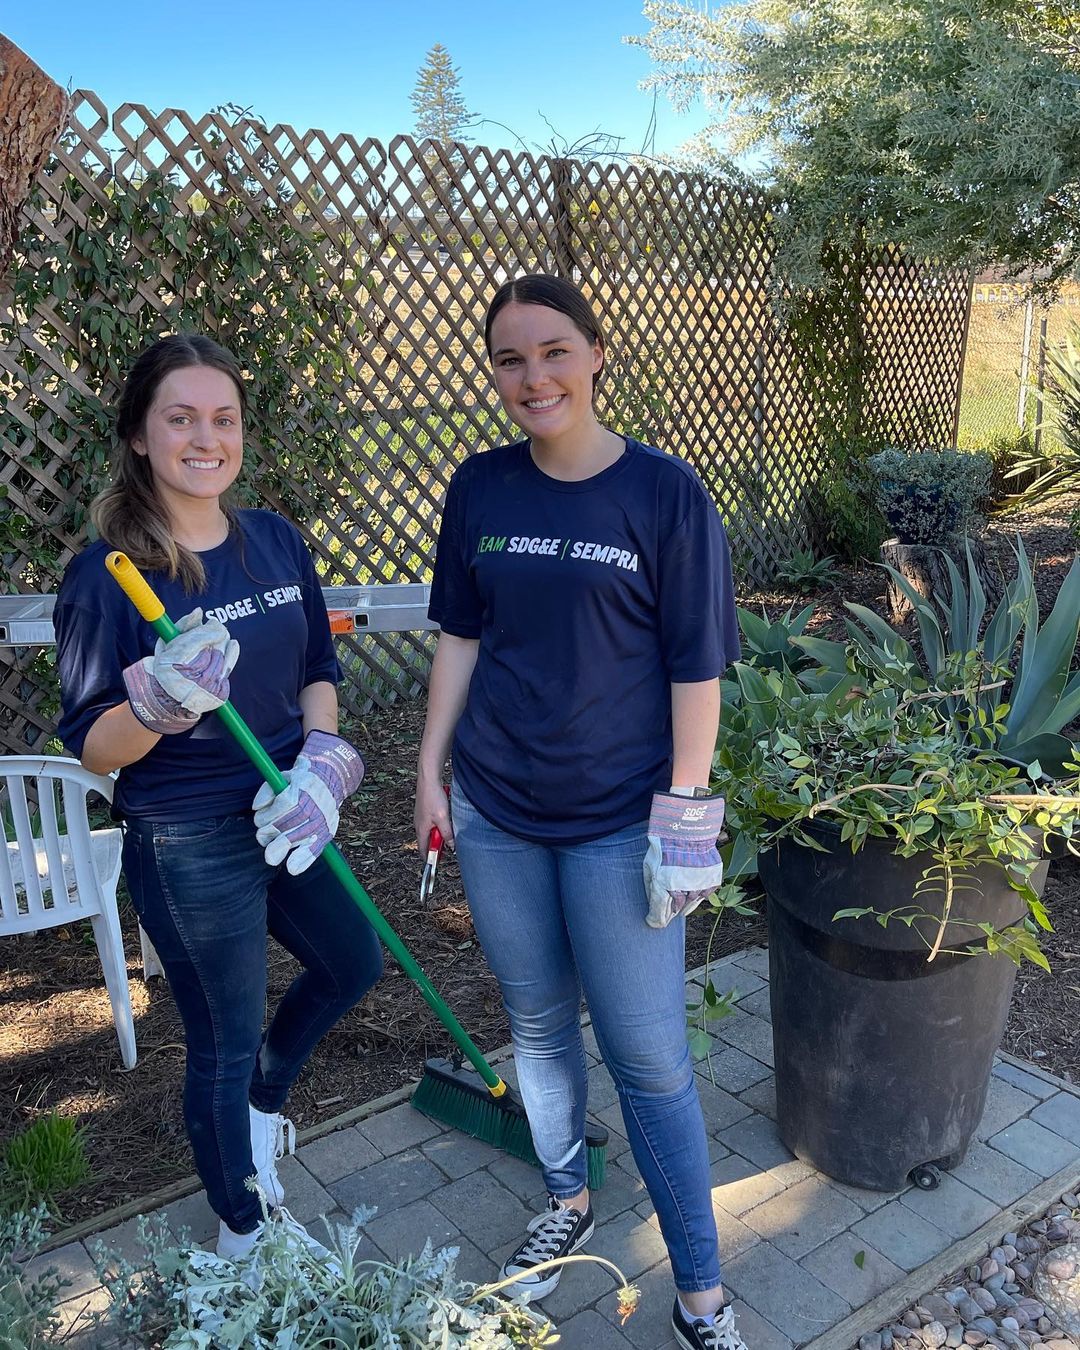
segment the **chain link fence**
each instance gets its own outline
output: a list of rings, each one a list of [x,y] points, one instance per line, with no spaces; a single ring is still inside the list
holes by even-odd
[[[1046,391],[1046,353],[1064,342],[1067,333],[1080,329],[1080,285],[1065,288],[1056,303],[1046,306],[1033,302],[1027,288],[1017,285],[977,282],[974,288],[964,368],[957,444],[964,448],[982,449],[998,440],[1019,440],[1022,431],[1026,431],[1035,450],[1050,454],[1056,445],[1052,421],[1052,402]]]

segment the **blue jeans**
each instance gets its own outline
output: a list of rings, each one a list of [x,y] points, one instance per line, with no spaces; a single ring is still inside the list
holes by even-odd
[[[482,817],[455,784],[451,801],[457,855],[478,938],[499,984],[509,1017],[519,1084],[547,1189],[562,1200],[578,1194],[586,1185],[585,1122],[588,1077],[579,1019],[583,989],[601,1054],[615,1084],[632,1153],[654,1205],[679,1291],[708,1291],[721,1282],[717,1232],[712,1210],[707,1142],[685,1028],[685,920],[678,919],[661,931],[649,927],[643,873],[646,821],[585,844],[566,846],[535,845],[501,830]]]
[[[265,1112],[279,1112],[292,1084],[318,1041],[382,974],[382,953],[372,928],[320,858],[298,877],[266,864],[250,812],[236,815],[175,823],[129,820],[125,826],[124,871],[136,911],[161,960],[184,1026],[187,1052],[184,1097],[185,1119],[197,1168],[213,1210],[236,1232],[250,1232],[262,1217],[259,1198],[244,1185],[253,1174],[248,1103]],[[266,995],[268,930],[304,967],[285,993],[263,1035]]]

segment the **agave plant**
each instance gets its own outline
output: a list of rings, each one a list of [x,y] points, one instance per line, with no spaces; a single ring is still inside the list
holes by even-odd
[[[1080,716],[1080,671],[1070,671],[1080,629],[1080,559],[1074,562],[1061,587],[1050,615],[1041,626],[1032,570],[1021,540],[1014,548],[1018,568],[980,638],[988,601],[968,548],[966,582],[951,559],[946,557],[950,582],[949,598],[925,599],[895,568],[886,569],[913,606],[920,634],[923,659],[883,618],[861,605],[845,604],[854,618],[845,622],[849,637],[871,669],[902,687],[937,688],[948,661],[975,652],[990,675],[979,694],[979,708],[989,726],[999,722],[998,710],[1005,704],[1004,733],[994,748],[1001,758],[1027,766],[1035,763],[1049,777],[1060,777],[1073,748],[1061,730]],[[791,641],[820,664],[818,676],[801,678],[808,687],[828,688],[850,669],[846,645],[797,635]]]
[[[737,607],[738,620],[743,640],[745,662],[759,669],[787,670],[794,671],[809,665],[811,659],[793,643],[793,639],[802,636],[813,613],[814,606],[808,605],[795,614],[793,605],[775,620],[770,621],[763,606],[761,617],[744,607]]]

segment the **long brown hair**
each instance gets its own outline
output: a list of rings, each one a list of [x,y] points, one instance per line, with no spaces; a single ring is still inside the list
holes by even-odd
[[[174,370],[200,366],[212,367],[228,375],[236,386],[242,417],[247,403],[242,373],[236,359],[216,342],[202,334],[180,333],[157,340],[138,357],[127,376],[116,408],[116,431],[120,446],[112,482],[91,505],[91,520],[99,535],[117,548],[123,550],[139,568],[164,572],[171,579],[180,579],[187,593],[202,591],[207,581],[200,557],[175,541],[167,512],[157,492],[148,457],[135,451],[133,442],[143,433],[147,415],[161,382]],[[231,530],[237,525],[235,507],[222,503]]]

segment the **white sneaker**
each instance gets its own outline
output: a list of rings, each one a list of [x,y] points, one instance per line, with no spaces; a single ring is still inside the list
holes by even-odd
[[[254,1230],[244,1234],[236,1233],[223,1220],[219,1221],[219,1231],[215,1253],[220,1257],[235,1261],[242,1261],[257,1254],[261,1239],[275,1227],[284,1228],[289,1245],[298,1248],[303,1247],[317,1260],[326,1261],[334,1268],[338,1264],[326,1247],[315,1239],[297,1219],[284,1207],[278,1207],[272,1211],[269,1221],[260,1221]]]
[[[277,1171],[276,1163],[287,1154],[295,1152],[295,1129],[292,1121],[280,1114],[262,1112],[249,1105],[250,1131],[252,1154],[258,1182],[265,1193],[268,1206],[272,1208],[280,1207],[284,1201],[284,1188]]]

